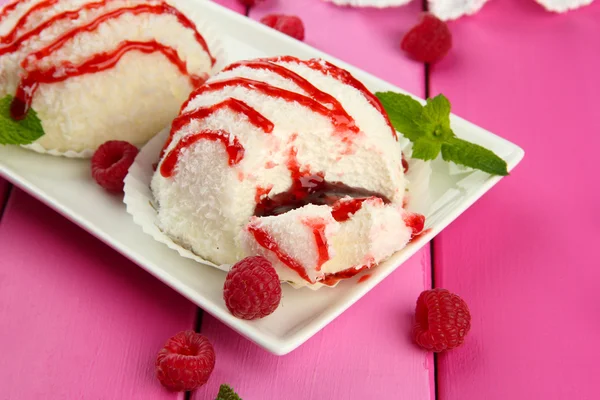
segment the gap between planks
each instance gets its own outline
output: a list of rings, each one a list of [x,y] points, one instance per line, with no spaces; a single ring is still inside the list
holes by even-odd
[[[0,224],[1,222],[8,204],[8,202],[13,190],[13,186],[11,182],[6,181],[7,186],[5,194],[3,199],[0,199]]]

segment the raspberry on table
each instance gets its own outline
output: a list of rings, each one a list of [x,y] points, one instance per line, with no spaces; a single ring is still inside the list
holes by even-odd
[[[424,13],[420,22],[407,32],[404,36],[401,43],[401,48],[411,56],[415,60],[426,63],[433,63],[438,61],[445,57],[452,47],[452,36],[447,24],[430,13]]]
[[[416,343],[425,349],[436,352],[453,349],[461,345],[470,329],[471,325],[471,317],[468,306],[463,299],[445,289],[433,289],[422,292],[417,300],[415,322],[413,329],[413,337]]]
[[[292,37],[301,41],[304,40],[304,26],[302,21],[299,17],[295,16],[278,14],[270,14],[261,18],[260,22],[287,35]]]
[[[249,320],[262,318],[274,312],[280,303],[282,292],[279,278],[272,264],[266,258],[259,256],[248,257],[236,263],[228,273],[225,281],[223,296],[228,309],[232,314],[238,318]]]
[[[256,5],[257,4],[264,2],[266,0],[238,0],[240,3],[249,7],[252,7]]]
[[[156,361],[156,371],[157,377],[163,386],[174,391],[188,391],[193,390],[205,384],[213,371],[215,364],[215,353],[212,345],[207,338],[200,334],[190,330],[186,330],[179,333],[168,340],[163,349],[160,350]]]
[[[139,150],[130,143],[123,141],[107,141],[96,150],[91,160],[92,176],[98,184],[107,190],[113,192],[122,192],[124,185],[124,180],[128,172],[129,168],[133,163]]]

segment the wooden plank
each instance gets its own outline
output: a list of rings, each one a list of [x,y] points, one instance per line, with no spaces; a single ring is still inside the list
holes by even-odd
[[[328,326],[295,351],[283,357],[271,355],[233,331],[209,315],[204,316],[201,332],[209,338],[214,345],[217,358],[215,370],[207,385],[194,393],[193,400],[213,400],[221,383],[230,383],[244,399],[276,400],[349,399],[379,399],[396,398],[406,400],[422,400],[434,398],[432,382],[433,362],[426,352],[420,350],[411,342],[409,333],[411,328],[415,301],[424,286],[429,284],[426,278],[430,270],[429,253],[425,251],[418,254]]]
[[[472,331],[464,347],[438,357],[439,395],[443,400],[596,399],[600,397],[597,381],[599,350],[595,344],[600,336],[600,321],[598,317],[599,291],[600,192],[598,185],[597,151],[600,146],[600,122],[597,117],[600,59],[600,2],[564,15],[547,13],[533,1],[497,0],[488,3],[478,15],[451,23],[455,47],[451,56],[433,68],[431,76],[432,95],[442,91],[451,99],[455,112],[521,145],[526,153],[524,161],[513,173],[436,239],[434,267],[436,286],[445,287],[462,295],[470,305],[473,316]]]
[[[129,261],[61,216],[16,188],[10,199],[0,227],[0,318],[2,324],[0,331],[0,397],[8,399],[33,399],[38,398],[63,399],[183,399],[183,394],[174,394],[164,390],[154,375],[154,361],[157,353],[168,337],[179,331],[193,327],[196,307]]]
[[[282,357],[273,356],[243,338],[209,315],[204,316],[201,331],[213,341],[217,355],[216,369],[208,384],[193,394],[194,400],[212,400],[220,384],[226,382],[234,386],[243,398],[267,400],[276,399],[296,400],[319,399],[370,399],[395,398],[422,400],[434,398],[432,357],[414,346],[409,339],[414,304],[419,293],[429,286],[430,263],[428,249],[424,249],[340,317],[293,353]],[[415,3],[408,7],[386,10],[362,10],[337,7],[320,1],[306,0],[293,2],[265,2],[250,10],[250,16],[257,19],[268,13],[299,14],[306,26],[306,42],[316,47],[401,86],[407,90],[420,95],[424,94],[423,65],[408,61],[397,48],[404,27],[409,27],[417,18],[421,8]]]
[[[212,1],[239,13],[244,14],[246,14],[246,6],[245,6],[238,0],[212,0]]]

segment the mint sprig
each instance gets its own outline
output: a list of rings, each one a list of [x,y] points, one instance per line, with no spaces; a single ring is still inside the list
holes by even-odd
[[[44,133],[41,122],[36,113],[33,109],[29,109],[25,117],[21,120],[16,120],[11,117],[10,108],[14,96],[8,95],[0,100],[0,144],[4,145],[8,144],[15,145],[29,144],[37,140],[44,135]]]
[[[226,384],[222,384],[220,387],[216,400],[242,400],[234,391],[230,386]]]
[[[424,160],[433,160],[441,153],[444,160],[486,172],[491,174],[504,176],[508,175],[506,162],[490,150],[476,144],[471,143],[456,137],[450,126],[450,117],[451,105],[447,98],[441,94],[433,98],[428,99],[424,107],[410,96],[393,92],[378,92],[376,95],[386,111],[394,128],[401,133],[413,143],[413,150],[412,157]]]

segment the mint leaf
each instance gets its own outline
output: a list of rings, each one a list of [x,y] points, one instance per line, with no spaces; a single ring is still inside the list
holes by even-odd
[[[450,117],[451,106],[449,101],[443,94],[439,94],[439,95],[433,98],[427,99],[427,103],[423,111],[423,116],[449,129],[450,127]]]
[[[456,137],[441,146],[442,156],[445,161],[449,161],[472,168],[478,169],[491,174],[504,176],[508,175],[507,166],[506,162],[491,151],[481,146],[457,138]]]
[[[451,104],[447,98],[442,94],[427,100],[425,107],[407,95],[391,92],[379,92],[375,94],[381,102],[395,129],[401,133],[413,143],[413,150],[412,157],[424,160],[434,160],[441,153],[444,160],[449,161],[496,175],[508,175],[506,162],[491,151],[480,146],[457,138],[451,128],[450,123]]]
[[[432,141],[427,139],[421,139],[413,143],[412,157],[423,160],[432,160],[436,158],[439,154],[442,146],[442,143],[436,141]]]
[[[13,98],[10,94],[0,100],[0,144],[9,144],[16,145],[32,143],[44,135],[44,133],[41,122],[33,108],[29,110],[24,119],[18,121],[13,119],[10,114],[10,108]]]
[[[222,384],[220,387],[216,400],[242,400],[233,390],[230,386],[226,384]]]
[[[446,141],[455,136],[450,127],[450,104],[447,98],[440,94],[434,98],[428,99],[418,124],[424,132],[425,136],[434,141],[442,142]]]
[[[410,96],[392,92],[379,92],[375,94],[382,104],[387,113],[391,123],[396,130],[401,133],[407,138],[413,142],[419,139],[423,134],[422,129],[419,127],[418,122],[423,111],[423,106],[417,101]]]

